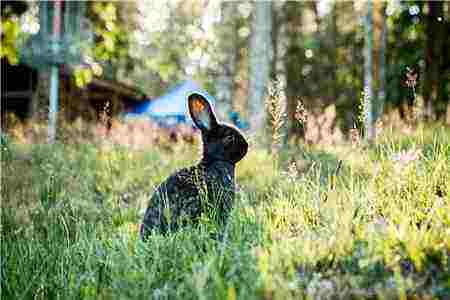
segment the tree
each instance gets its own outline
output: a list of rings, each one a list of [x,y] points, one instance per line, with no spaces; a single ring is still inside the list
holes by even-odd
[[[372,47],[373,32],[372,23],[372,1],[370,0],[367,3],[367,12],[365,22],[365,31],[366,33],[365,38],[365,43],[364,80],[364,96],[363,111],[365,130],[365,138],[369,141],[373,139],[374,135],[373,118],[373,109],[372,105],[373,101],[372,72],[373,68],[372,55],[373,48]]]
[[[428,14],[426,24],[426,34],[425,57],[425,71],[424,88],[423,92],[425,105],[425,116],[428,120],[434,115],[433,106],[438,100],[441,81],[440,80],[440,69],[443,57],[443,40],[444,36],[443,33],[444,26],[442,25],[443,17],[443,1],[428,1]]]
[[[231,1],[224,1],[221,6],[222,14],[222,25],[218,32],[220,37],[219,41],[221,44],[219,48],[219,74],[216,80],[216,97],[221,106],[220,113],[222,119],[227,118],[232,109],[233,102],[235,91],[234,77],[236,74],[239,54],[238,41],[237,7],[238,3]]]
[[[302,8],[304,7],[297,2],[286,2],[284,5],[284,17],[286,24],[286,53],[284,56],[284,67],[286,75],[286,88],[288,125],[288,134],[289,138],[294,137],[302,137],[304,133],[299,123],[295,117],[296,109],[300,94],[299,87],[305,88],[305,85],[301,83],[303,77],[299,76],[299,69],[304,65],[303,48],[300,43],[302,35],[301,31],[302,19]]]
[[[329,39],[330,45],[329,49],[330,51],[330,61],[332,64],[330,67],[330,71],[331,75],[330,77],[331,81],[329,87],[330,92],[329,93],[330,100],[334,103],[338,97],[338,93],[337,89],[338,85],[337,80],[337,73],[338,63],[337,59],[338,37],[338,33],[337,20],[338,16],[337,14],[338,8],[338,4],[339,3],[335,2],[332,8],[331,14],[330,27],[331,27],[329,31],[330,35],[331,35]]]
[[[384,105],[386,94],[386,58],[385,51],[386,53],[387,35],[387,27],[386,4],[381,1],[376,1],[374,4],[374,49],[374,53],[376,58],[378,58],[378,62],[374,64],[375,69],[374,75],[377,80],[378,84],[378,91],[377,96],[376,107],[374,107],[375,118],[379,118],[383,113],[384,109]]]
[[[1,27],[0,58],[6,58],[9,64],[14,65],[19,62],[18,46],[18,42],[20,37],[22,33],[19,26],[18,16],[22,15],[28,8],[28,5],[26,1],[1,1]]]
[[[249,78],[248,103],[250,119],[250,127],[252,132],[260,131],[264,126],[265,122],[264,101],[265,93],[270,74],[271,59],[272,53],[271,33],[272,27],[272,3],[267,1],[258,1],[254,3],[254,14],[252,22],[252,34],[250,42],[249,57]]]

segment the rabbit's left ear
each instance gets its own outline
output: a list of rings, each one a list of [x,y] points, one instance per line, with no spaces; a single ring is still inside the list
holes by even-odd
[[[218,124],[215,116],[209,103],[204,96],[198,93],[193,93],[188,96],[188,101],[189,111],[192,119],[197,127],[202,130],[210,130]]]

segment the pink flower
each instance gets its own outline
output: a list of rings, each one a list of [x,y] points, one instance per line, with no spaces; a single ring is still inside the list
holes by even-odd
[[[406,83],[408,87],[412,88],[416,86],[418,74],[412,69],[408,67],[407,68],[406,78],[407,77]]]
[[[420,149],[414,150],[413,149],[406,151],[407,150],[403,150],[396,154],[392,157],[392,160],[400,163],[405,165],[410,163],[419,159],[422,153],[422,150]]]

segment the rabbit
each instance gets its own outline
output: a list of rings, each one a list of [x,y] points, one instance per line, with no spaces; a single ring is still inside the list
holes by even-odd
[[[248,150],[248,143],[242,134],[235,128],[218,122],[210,104],[204,95],[194,92],[187,96],[189,112],[196,127],[200,129],[203,146],[203,157],[197,165],[182,169],[173,174],[157,187],[146,210],[140,230],[141,239],[145,240],[152,230],[165,234],[176,230],[188,224],[196,224],[203,213],[209,214],[217,224],[225,224],[234,202],[235,186],[235,164],[243,159]]]

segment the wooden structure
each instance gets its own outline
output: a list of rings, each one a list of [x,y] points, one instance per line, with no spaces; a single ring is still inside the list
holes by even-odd
[[[86,17],[86,3],[81,1],[58,1],[51,2],[43,1],[39,2],[39,17],[40,29],[38,34],[32,36],[20,50],[20,58],[21,64],[13,66],[8,63],[6,59],[1,59],[1,103],[2,129],[7,127],[5,114],[12,113],[22,120],[32,118],[42,120],[48,119],[49,127],[55,127],[56,117],[70,122],[79,117],[89,121],[99,121],[101,117],[107,115],[109,120],[115,116],[129,104],[144,99],[144,95],[135,88],[116,81],[114,79],[94,78],[91,83],[82,88],[78,88],[73,79],[71,66],[81,63],[80,43],[91,40],[93,28]],[[23,13],[27,6],[25,2],[9,3],[14,7],[21,5],[19,13]]]
[[[60,118],[70,122],[80,117],[85,120],[97,122],[106,114],[110,119],[115,117],[129,106],[146,98],[137,88],[115,81],[102,78],[94,78],[91,83],[82,88],[76,87],[70,68],[64,66],[60,68],[59,76]],[[45,118],[48,111],[48,89],[49,79],[48,72],[39,71],[26,65],[21,64],[14,66],[8,64],[6,60],[2,59],[1,64],[1,112],[2,128],[7,128],[5,114],[13,113],[23,121],[29,118]]]
[[[38,74],[37,71],[25,65],[10,66],[5,59],[1,59],[1,106],[2,128],[4,128],[6,124],[4,124],[4,117],[6,113],[13,113],[20,119],[25,119],[30,113],[30,102],[36,89],[37,78]]]

